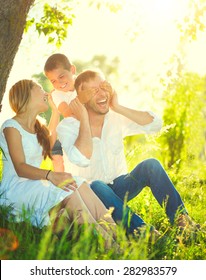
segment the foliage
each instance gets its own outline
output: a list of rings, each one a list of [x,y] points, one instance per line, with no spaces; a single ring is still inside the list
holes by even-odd
[[[195,160],[199,160],[201,153],[202,153],[205,141],[205,117],[204,113],[205,101],[205,78],[200,77],[196,74],[188,73],[176,80],[165,90],[164,95],[165,104],[163,116],[164,124],[167,125],[172,125],[167,134],[164,134],[160,139],[164,153],[164,164],[169,167],[176,163],[180,167],[183,162],[189,163]]]
[[[68,27],[72,25],[75,17],[74,10],[75,1],[71,0],[63,0],[58,3],[56,1],[49,3],[46,1],[36,2],[36,5],[32,9],[28,16],[27,22],[25,28],[26,33],[33,26],[35,26],[35,30],[39,33],[40,36],[42,34],[48,37],[48,41],[46,42],[54,44],[58,47],[60,47],[63,41],[67,38],[68,34]],[[109,1],[94,1],[88,1],[88,5],[91,6],[95,5],[97,9],[103,8],[104,7],[110,11],[115,13],[122,9],[122,4]],[[76,9],[80,4],[79,0],[76,2]],[[31,13],[35,13],[35,10],[38,10],[38,14],[37,12],[34,17]],[[39,17],[39,11],[41,16]]]
[[[115,13],[122,9],[124,3],[123,2],[125,1],[119,0],[118,2],[118,4],[116,0],[103,0],[91,1],[89,0],[89,6],[94,6],[98,9],[104,8],[105,7],[111,11],[109,12],[113,12]]]
[[[27,20],[27,23],[25,28],[25,32],[27,32],[29,28],[33,25],[35,25],[36,30],[38,31],[39,35],[43,34],[48,37],[48,43],[55,43],[57,47],[60,47],[62,43],[67,37],[67,32],[69,25],[72,25],[74,16],[75,15],[71,13],[72,9],[67,5],[63,5],[61,2],[61,6],[57,4],[53,6],[51,6],[47,3],[45,3],[43,9],[43,14],[39,20],[35,17],[33,17]]]
[[[84,61],[75,60],[74,63],[77,69],[77,74],[78,74],[87,68],[94,68],[101,69],[105,76],[110,78],[114,77],[118,75],[118,71],[116,70],[120,67],[119,66],[120,61],[118,57],[113,57],[115,58],[110,59],[105,55],[101,54],[103,55],[98,54],[100,55],[95,55],[91,60],[82,62]]]
[[[177,26],[181,33],[181,35],[180,39],[182,42],[189,39],[190,40],[196,40],[197,38],[198,31],[204,31],[206,26],[205,25],[206,5],[204,0],[199,0],[197,4],[197,1],[190,0],[190,7],[188,15],[185,16],[182,20],[177,23]]]

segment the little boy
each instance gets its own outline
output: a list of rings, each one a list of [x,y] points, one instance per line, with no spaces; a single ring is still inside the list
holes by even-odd
[[[70,102],[76,98],[77,96],[74,86],[75,78],[76,68],[69,60],[65,54],[57,53],[50,56],[46,61],[44,66],[44,70],[45,76],[49,79],[55,89],[51,92],[52,98],[60,114],[65,118],[73,115],[69,106]],[[52,156],[53,160],[52,160],[55,171],[64,171],[63,154],[61,146],[61,143],[57,140],[52,150]],[[91,96],[96,92],[93,90],[86,94],[83,92],[82,97],[81,94],[77,97],[82,103],[86,103]]]
[[[69,107],[70,102],[77,96],[74,86],[75,77],[76,69],[75,67],[64,54],[57,53],[52,55],[47,59],[47,60],[44,67],[44,71],[46,76],[51,82],[54,88],[54,90],[51,94],[54,102],[58,109],[58,110],[63,117],[67,117],[72,115],[71,111]]]
[[[64,54],[57,53],[50,56],[46,61],[44,68],[44,72],[46,76],[50,81],[53,85],[54,89],[51,94],[54,102],[59,112],[63,117],[67,117],[72,115],[71,111],[69,107],[70,102],[76,97],[76,92],[74,89],[74,81],[75,81],[74,77],[76,70],[75,66],[71,64],[69,60]],[[64,166],[63,153],[61,143],[57,140],[52,150],[52,160],[55,171],[64,171]]]

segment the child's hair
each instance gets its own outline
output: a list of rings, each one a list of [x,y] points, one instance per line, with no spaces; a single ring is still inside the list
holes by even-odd
[[[74,85],[75,89],[77,92],[78,93],[79,86],[82,84],[82,86],[84,82],[88,82],[93,79],[97,77],[98,76],[104,77],[102,73],[99,71],[89,70],[85,70],[76,77]],[[81,88],[84,89],[84,87]]]
[[[68,58],[64,54],[58,53],[57,53],[50,56],[45,63],[44,70],[45,74],[47,72],[49,72],[60,67],[62,67],[67,70],[70,71],[72,65]]]
[[[9,102],[12,109],[16,114],[19,114],[25,112],[26,110],[31,97],[31,92],[32,88],[37,84],[31,80],[28,80],[24,79],[26,80],[21,80],[13,85],[9,92]],[[42,153],[44,158],[44,160],[47,156],[51,158],[51,150],[49,138],[49,131],[46,126],[40,123],[37,119],[35,125],[35,130],[39,144],[41,145],[43,149]]]

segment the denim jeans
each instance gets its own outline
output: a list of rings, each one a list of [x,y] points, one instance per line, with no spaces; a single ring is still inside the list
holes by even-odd
[[[94,181],[91,185],[92,189],[104,204],[107,208],[114,207],[114,211],[112,215],[115,222],[122,221],[128,233],[132,233],[136,229],[146,224],[137,214],[133,213],[130,208],[124,205],[124,201],[126,194],[128,201],[132,199],[140,193],[144,187],[149,186],[154,196],[160,205],[161,206],[165,206],[166,213],[171,223],[173,223],[178,210],[182,213],[187,213],[186,209],[179,194],[159,161],[151,158],[144,161],[139,164],[129,173],[125,175],[121,175],[114,180],[112,184],[107,185],[100,181]]]

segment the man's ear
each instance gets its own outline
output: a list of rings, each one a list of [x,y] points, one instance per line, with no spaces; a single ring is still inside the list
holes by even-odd
[[[75,65],[71,65],[71,66],[70,70],[73,75],[76,73],[76,69]]]

